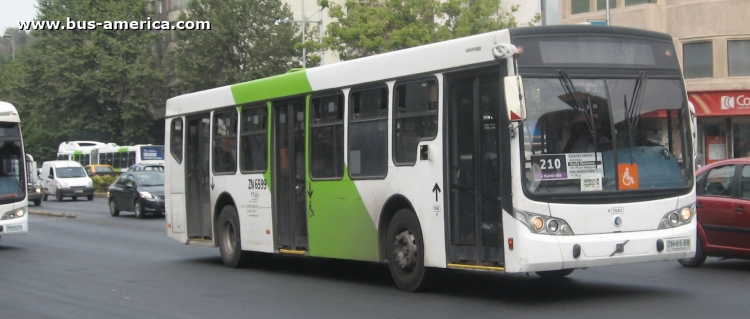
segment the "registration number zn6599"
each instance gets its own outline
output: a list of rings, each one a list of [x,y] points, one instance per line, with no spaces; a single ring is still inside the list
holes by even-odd
[[[683,239],[675,239],[667,240],[666,243],[666,250],[669,252],[674,251],[678,251],[689,250],[691,246],[689,238],[685,238]]]

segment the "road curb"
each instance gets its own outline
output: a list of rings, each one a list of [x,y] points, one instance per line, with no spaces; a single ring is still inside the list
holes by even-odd
[[[55,217],[76,218],[76,214],[70,214],[54,212],[44,211],[35,211],[29,210],[29,214],[33,215],[50,216]]]

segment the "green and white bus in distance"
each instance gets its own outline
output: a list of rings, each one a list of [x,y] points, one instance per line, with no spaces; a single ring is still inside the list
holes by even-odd
[[[690,116],[682,74],[671,35],[621,27],[572,25],[502,30],[304,70],[170,98],[166,106],[166,220],[168,235],[184,244],[218,247],[225,266],[240,267],[256,252],[379,262],[387,263],[398,287],[409,292],[421,288],[427,268],[444,268],[515,273],[532,271],[544,277],[565,277],[576,268],[689,258],[695,255],[696,233],[693,156]]]
[[[0,236],[24,235],[28,233],[28,216],[26,158],[24,151],[19,115],[16,109],[12,104],[0,101]]]
[[[164,145],[139,144],[131,146],[118,146],[107,148],[96,149],[92,151],[92,158],[96,158],[98,164],[107,164],[113,166],[117,172],[126,172],[130,166],[137,164],[147,164],[164,165]]]
[[[78,162],[84,166],[92,164],[97,164],[96,158],[92,159],[91,155],[92,151],[96,149],[117,147],[116,143],[106,143],[94,141],[66,141],[59,144],[57,155],[57,160],[70,160]]]

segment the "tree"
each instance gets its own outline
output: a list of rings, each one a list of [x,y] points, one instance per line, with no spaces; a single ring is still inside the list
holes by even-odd
[[[33,38],[30,34],[17,28],[11,28],[13,27],[5,29],[3,36],[13,36],[11,37],[4,37],[0,38],[0,75],[4,67],[12,61],[14,55],[18,56],[23,49],[29,45]]]
[[[90,139],[121,144],[150,143],[163,143],[163,136],[149,136],[148,131],[153,122],[153,105],[165,103],[163,98],[164,78],[162,72],[155,67],[156,57],[150,51],[151,44],[156,43],[158,35],[150,31],[128,30],[114,30],[100,26],[94,29],[38,30],[31,32],[35,39],[31,44],[4,73],[0,93],[0,99],[8,100],[19,108],[27,151],[43,159],[53,158],[58,144],[65,140]],[[69,21],[144,21],[149,15],[146,9],[147,0],[120,1],[116,0],[39,0],[37,20],[59,21],[64,25]]]
[[[516,21],[512,14],[519,7],[513,7],[512,12],[500,12],[500,0],[449,0],[445,2],[438,0],[347,0],[343,6],[326,0],[319,0],[320,5],[329,8],[329,16],[337,20],[327,25],[323,47],[339,52],[340,59],[347,60],[431,43],[516,26]]]
[[[211,21],[211,29],[204,31],[176,31],[176,47],[171,53],[171,63],[178,89],[182,94],[284,73],[293,68],[301,53],[295,49],[295,44],[299,42],[298,27],[295,23],[274,23],[280,19],[292,17],[291,10],[279,0],[259,0],[255,1],[237,0],[194,0],[189,3],[185,12],[180,16],[180,20]]]

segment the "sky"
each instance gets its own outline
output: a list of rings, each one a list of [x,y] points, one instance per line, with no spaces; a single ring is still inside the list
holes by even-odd
[[[35,18],[37,11],[36,7],[37,1],[35,0],[0,0],[0,34],[4,32],[6,28],[11,27],[18,28],[17,21],[30,21]]]

